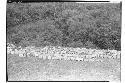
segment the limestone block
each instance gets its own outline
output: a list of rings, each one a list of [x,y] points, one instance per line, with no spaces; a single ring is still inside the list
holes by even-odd
[[[21,53],[20,52],[19,57],[25,57],[23,53]]]

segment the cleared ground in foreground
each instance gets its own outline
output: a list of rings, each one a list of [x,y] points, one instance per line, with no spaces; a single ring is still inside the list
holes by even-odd
[[[8,77],[8,81],[120,81],[120,60],[118,59],[103,59],[103,61],[102,62],[94,61],[75,61],[57,60],[45,60],[33,57],[25,57],[25,58],[17,56],[11,55],[7,55],[7,67]]]

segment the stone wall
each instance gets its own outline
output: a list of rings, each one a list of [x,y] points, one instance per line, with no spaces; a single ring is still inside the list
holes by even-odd
[[[91,61],[103,59],[103,58],[118,59],[120,58],[121,53],[120,51],[112,50],[98,50],[94,49],[78,48],[71,48],[57,47],[51,46],[41,47],[37,47],[31,46],[23,48],[21,47],[17,47],[12,44],[7,44],[7,54],[14,54],[21,57],[36,57],[44,59],[52,59],[65,60],[69,60],[84,61]]]

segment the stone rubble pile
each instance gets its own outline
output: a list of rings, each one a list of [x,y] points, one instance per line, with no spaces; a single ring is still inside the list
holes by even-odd
[[[112,50],[98,50],[94,49],[78,48],[71,48],[57,47],[51,46],[41,47],[37,47],[31,46],[23,48],[22,47],[18,47],[18,48],[12,44],[7,44],[7,54],[13,54],[17,55],[21,57],[36,57],[41,58],[45,60],[46,59],[52,59],[65,60],[69,60],[84,61],[89,61],[98,60],[104,58],[119,59],[120,57],[121,52],[120,51]]]

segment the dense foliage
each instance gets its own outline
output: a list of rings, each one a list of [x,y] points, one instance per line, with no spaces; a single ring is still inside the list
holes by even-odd
[[[66,2],[53,3],[55,2],[51,3],[11,3],[7,4],[7,42],[10,42],[16,45],[27,46],[31,45],[40,46],[52,45],[56,46],[73,47],[83,47],[87,48],[106,49],[110,49],[121,50],[121,4],[119,3],[86,3],[84,4],[80,3],[76,3],[70,2],[72,3]]]

